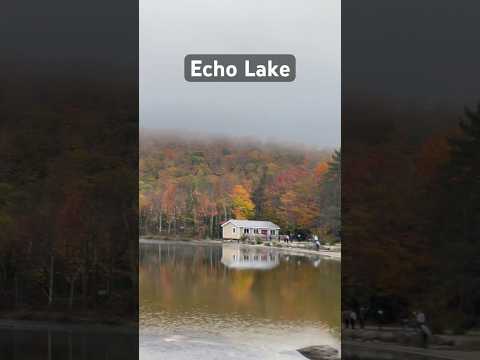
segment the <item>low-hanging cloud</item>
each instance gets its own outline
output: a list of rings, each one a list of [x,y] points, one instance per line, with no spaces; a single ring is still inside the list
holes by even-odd
[[[140,123],[142,127],[173,130],[184,129],[209,134],[226,134],[232,137],[249,137],[274,141],[285,141],[323,147],[340,145],[341,53],[340,4],[339,0],[312,0],[294,1],[274,0],[258,1],[254,0],[234,1],[209,0],[200,2],[193,0],[158,1],[154,0],[140,0]],[[297,61],[297,78],[291,83],[187,83],[183,76],[183,60],[185,55],[194,53],[284,53],[295,54]]]

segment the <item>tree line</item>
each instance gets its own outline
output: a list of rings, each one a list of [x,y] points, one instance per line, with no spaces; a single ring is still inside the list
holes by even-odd
[[[86,79],[56,78],[37,76],[35,80],[16,78],[15,83],[7,81],[8,91],[0,91],[0,165],[0,304],[0,310],[20,309],[84,311],[99,317],[112,313],[129,314],[136,321],[136,290],[138,282],[138,229],[137,225],[138,205],[137,189],[138,169],[138,136],[135,99],[135,84],[118,80],[118,87],[112,91],[110,81],[98,82]]]
[[[384,101],[355,103],[347,101],[344,109],[343,148],[345,152],[342,183],[343,279],[342,302],[349,308],[361,305],[384,309],[392,321],[408,316],[408,312],[419,308],[425,311],[436,331],[447,328],[456,331],[462,331],[478,324],[480,313],[480,262],[480,247],[478,242],[480,235],[480,107],[473,109],[467,108],[463,114],[444,108],[418,108],[411,106],[404,112]]]
[[[220,224],[230,218],[268,220],[277,223],[284,233],[296,233],[309,234],[314,232],[332,241],[340,237],[340,168],[341,156],[339,151],[318,150],[284,145],[235,141],[227,139],[194,139],[184,136],[144,131],[141,135],[140,145],[139,210],[140,234],[145,235],[182,236],[202,238],[221,238]]]

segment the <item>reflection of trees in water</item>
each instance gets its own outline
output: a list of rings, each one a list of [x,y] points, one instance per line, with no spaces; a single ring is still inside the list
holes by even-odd
[[[167,243],[159,243],[157,244],[142,244],[140,247],[140,261],[144,264],[151,266],[155,264],[166,264],[175,265],[189,261],[195,267],[199,262],[206,263],[212,268],[221,259],[222,253],[222,249],[216,246],[187,246],[176,243],[171,244]]]
[[[166,310],[172,313],[202,309],[217,313],[240,313],[273,319],[324,321],[334,327],[338,327],[340,310],[340,263],[322,260],[316,267],[311,263],[315,260],[296,256],[280,256],[280,266],[268,271],[230,269],[222,264],[222,248],[218,246],[195,246],[161,243],[163,244],[142,245],[140,251],[140,298],[144,311]]]
[[[87,327],[81,331],[77,330],[67,329],[62,330],[58,329],[52,330],[45,326],[45,328],[32,330],[26,330],[14,329],[4,330],[0,329],[0,346],[2,359],[17,360],[43,359],[48,360],[56,359],[73,360],[82,360],[87,359],[91,360],[116,359],[120,360],[138,357],[138,332],[125,333],[121,333],[97,331],[92,331]]]

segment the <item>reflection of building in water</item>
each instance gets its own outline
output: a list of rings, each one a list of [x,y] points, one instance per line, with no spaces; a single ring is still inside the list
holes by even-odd
[[[224,244],[222,250],[222,257],[221,261],[226,267],[234,269],[251,269],[266,270],[274,268],[279,265],[279,257],[278,252],[270,249],[260,248],[251,248],[240,245]]]

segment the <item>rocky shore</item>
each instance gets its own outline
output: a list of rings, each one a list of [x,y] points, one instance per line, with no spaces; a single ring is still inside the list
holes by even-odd
[[[342,340],[342,353],[341,357],[339,351],[329,346],[314,346],[303,348],[297,351],[310,360],[338,360],[342,359],[361,360],[423,360],[427,359],[436,360],[476,360],[480,359],[480,351],[470,350],[461,350],[450,347],[435,345],[428,349],[376,341],[370,342],[365,342],[346,340]]]
[[[340,360],[340,355],[338,350],[332,347],[327,345],[321,346],[313,346],[300,349],[297,351],[310,360]]]
[[[411,346],[422,346],[422,338],[420,334],[413,329],[403,329],[399,328],[385,329],[376,329],[370,328],[361,330],[343,329],[342,332],[342,340],[352,340],[364,342],[374,342],[393,343]],[[449,346],[451,347],[455,345],[455,342],[452,338],[439,335],[433,335],[429,340],[429,345]]]

